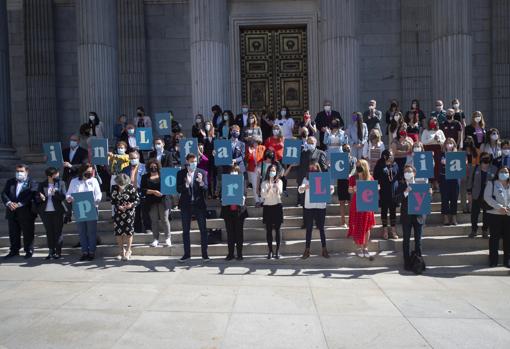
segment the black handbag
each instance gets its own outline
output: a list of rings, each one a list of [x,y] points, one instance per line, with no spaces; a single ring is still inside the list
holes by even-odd
[[[220,229],[208,229],[208,245],[212,245],[221,243],[222,241],[222,230]]]

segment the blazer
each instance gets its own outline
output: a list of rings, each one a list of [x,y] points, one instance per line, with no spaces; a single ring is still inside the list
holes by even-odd
[[[66,202],[66,186],[64,180],[57,180],[54,184],[55,188],[55,192],[52,197],[52,200],[55,211],[60,214],[65,214],[68,210]],[[35,200],[37,211],[40,215],[45,212],[48,201],[48,186],[49,188],[48,179],[43,182],[39,183],[37,191],[35,195]],[[43,201],[40,197],[41,192],[47,199]]]
[[[208,189],[207,174],[204,170],[197,168],[194,173],[193,182],[190,187],[186,188],[186,179],[188,168],[184,168],[177,173],[177,180],[176,187],[177,191],[180,195],[178,205],[181,210],[190,210],[192,205],[200,209],[206,209],[206,194]],[[198,173],[202,174],[203,186],[200,186],[196,179]],[[191,199],[193,195],[194,199]]]
[[[324,111],[319,112],[316,116],[315,119],[316,126],[319,133],[319,138],[320,144],[323,144],[324,134],[321,130],[322,127],[327,127],[331,128],[331,124],[334,119],[338,119],[339,128],[343,128],[344,126],[344,122],[339,112],[331,109],[330,116],[328,119],[326,112]]]
[[[7,181],[1,196],[2,196],[2,201],[6,207],[5,219],[12,219],[16,218],[15,213],[19,213],[22,220],[24,216],[25,217],[29,217],[34,218],[34,214],[32,212],[32,208],[33,200],[38,188],[37,182],[33,180],[29,177],[27,177],[19,194],[20,195],[16,195],[16,190],[18,182],[15,178],[12,178]],[[23,205],[14,211],[12,211],[6,206],[10,202],[21,203],[19,204]]]
[[[160,162],[162,167],[173,167],[172,154],[167,150],[163,150],[163,151]],[[149,158],[157,158],[157,151],[151,151],[149,154]]]
[[[244,124],[243,115],[241,112],[240,114],[236,115],[235,119],[234,120],[234,124],[238,125],[241,129],[242,129],[249,126],[249,114],[248,117],[246,119],[246,124]]]
[[[62,150],[63,158],[63,162],[68,162],[73,166],[70,168],[64,167],[62,175],[62,179],[63,179],[65,183],[69,184],[72,178],[76,177],[78,175],[78,171],[80,166],[88,161],[88,151],[80,146],[79,145],[72,160],[70,160],[70,148],[66,148]]]
[[[471,193],[473,199],[476,200],[482,197],[482,199],[484,194],[483,189],[488,181],[492,181],[495,177],[496,173],[498,169],[496,166],[492,165],[489,166],[485,183],[482,183],[481,178],[481,169],[479,165],[476,165],[474,169],[471,172],[471,174],[467,181],[467,186],[466,188],[468,193]]]
[[[309,168],[309,164],[312,162],[317,162],[321,168],[321,172],[326,172],[328,168],[327,161],[326,153],[317,148],[312,151],[306,150],[301,152],[299,168],[298,166],[297,171],[297,184],[300,185],[302,181],[306,176],[308,172]]]

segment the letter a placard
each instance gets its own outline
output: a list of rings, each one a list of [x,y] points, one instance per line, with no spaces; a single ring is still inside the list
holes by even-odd
[[[243,205],[244,187],[244,179],[243,175],[222,174],[222,205]]]
[[[89,191],[90,192],[85,192],[75,193],[71,194],[73,198],[72,208],[75,219],[76,222],[93,221],[98,219],[97,211],[95,206],[93,192]]]
[[[309,175],[309,187],[310,203],[328,203],[331,201],[330,180],[330,176],[331,176],[329,172],[310,172]]]
[[[374,212],[378,211],[379,201],[378,181],[362,181],[358,180],[356,183],[356,208],[358,212]]]
[[[215,152],[214,161],[215,166],[232,166],[232,148],[231,141],[227,140],[215,139],[214,142],[214,148]]]
[[[446,152],[445,157],[446,162],[445,167],[445,179],[461,179],[465,177],[467,172],[466,167],[466,153],[462,151],[457,152]]]

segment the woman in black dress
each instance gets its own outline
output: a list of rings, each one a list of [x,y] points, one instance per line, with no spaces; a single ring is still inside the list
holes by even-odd
[[[134,232],[135,210],[140,201],[138,191],[134,186],[130,184],[130,177],[123,172],[115,177],[115,185],[113,185],[111,195],[111,202],[114,207],[114,232],[120,249],[120,253],[117,257],[118,260],[129,260],[131,255],[131,248]],[[126,244],[126,250],[124,247]]]

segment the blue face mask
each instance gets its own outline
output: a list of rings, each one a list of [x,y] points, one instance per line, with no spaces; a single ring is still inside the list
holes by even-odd
[[[197,162],[191,162],[189,163],[189,167],[192,171],[196,170],[197,166]]]
[[[504,181],[508,180],[509,178],[509,174],[507,173],[499,173],[499,180]]]
[[[78,142],[73,140],[71,140],[70,143],[70,147],[72,148],[76,148],[78,146]]]

